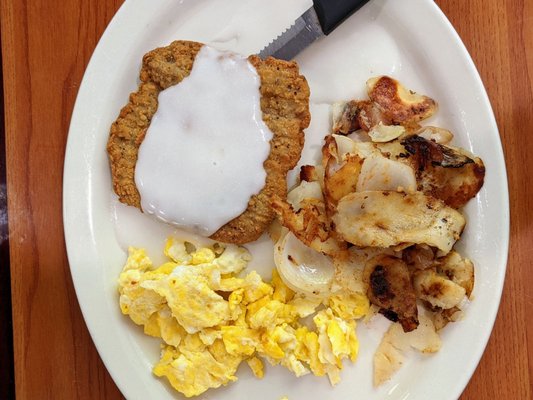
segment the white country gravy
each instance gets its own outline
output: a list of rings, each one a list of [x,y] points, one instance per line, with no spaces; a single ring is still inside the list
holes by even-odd
[[[143,211],[190,231],[206,236],[213,234],[222,226],[245,211],[251,196],[258,193],[265,184],[266,173],[262,165],[269,155],[272,133],[263,121],[260,105],[260,78],[255,69],[244,56],[233,53],[219,51],[204,45],[196,56],[190,75],[177,84],[160,92],[158,99],[159,104],[139,151],[135,172],[135,182],[140,194]]]

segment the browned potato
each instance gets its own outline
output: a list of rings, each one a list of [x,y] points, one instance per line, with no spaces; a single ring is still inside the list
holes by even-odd
[[[442,309],[449,309],[458,306],[463,299],[466,293],[465,289],[461,286],[446,277],[442,276],[431,270],[426,270],[415,273],[413,280],[414,287],[416,291],[417,297],[428,302],[434,307]]]
[[[398,324],[392,324],[384,335],[374,356],[374,386],[378,386],[390,379],[393,374],[402,366],[405,357],[405,353],[410,347],[424,353],[432,353],[436,352],[441,348],[442,342],[439,336],[436,332],[436,327],[431,319],[423,314],[419,316],[420,321],[419,326],[413,332],[405,333]]]
[[[454,135],[448,130],[443,128],[431,126],[425,126],[414,132],[412,132],[422,137],[427,140],[430,140],[439,144],[447,144],[452,141]]]
[[[447,254],[459,238],[465,224],[465,219],[459,212],[447,206],[441,201],[420,192],[410,193],[401,193],[393,191],[366,191],[353,193],[342,198],[337,205],[337,211],[332,218],[336,230],[343,239],[355,245],[362,247],[389,247],[404,244],[426,244],[438,248],[442,254]]]
[[[442,145],[416,135],[414,135],[400,141],[409,156],[405,157],[417,172],[418,189],[427,194],[442,200],[448,205],[454,208],[459,208],[463,206],[478,193],[484,183],[485,169],[483,162],[480,158],[472,156],[463,150],[449,146]]]
[[[437,331],[439,331],[445,327],[449,322],[455,322],[459,320],[464,316],[464,312],[457,307],[453,307],[449,309],[442,309],[437,311],[432,315],[434,324]]]
[[[334,207],[340,199],[350,193],[355,192],[359,176],[361,170],[362,160],[355,154],[350,154],[339,169],[326,168],[326,171],[324,179],[324,189],[326,201]]]
[[[373,127],[379,124],[388,125],[392,125],[392,120],[386,110],[382,109],[378,104],[367,100],[359,101],[353,100],[346,103],[335,105],[333,119],[333,134],[347,135],[359,129],[361,129],[367,132]]]
[[[387,76],[382,76],[369,79],[367,82],[367,90],[370,100],[380,106],[380,107],[394,125],[411,125],[429,117],[434,114],[437,109],[437,103],[432,99],[426,96],[420,95],[402,86],[400,82]],[[383,122],[386,126],[391,124]]]
[[[405,263],[400,259],[396,257],[385,255],[379,255],[366,263],[363,275],[363,280],[367,286],[367,295],[371,303],[380,307],[380,313],[393,322],[399,321],[404,331],[409,332],[415,329],[418,325],[418,314],[416,302],[416,296],[408,269]]]
[[[455,251],[451,251],[445,258],[441,259],[439,264],[437,267],[437,272],[446,276],[454,282],[464,288],[468,297],[470,297],[474,286],[474,266],[471,260],[463,258],[460,254]]]
[[[345,103],[337,103],[332,106],[333,114],[333,133],[338,134],[346,135],[359,129],[360,127],[357,117],[358,119],[359,110],[358,101],[353,100]]]
[[[323,188],[325,204],[328,215],[333,213],[339,200],[346,195],[355,191],[362,163],[362,159],[356,154],[347,153],[345,154],[340,154],[338,143],[333,135],[328,135],[325,139],[325,143],[322,149],[322,163],[324,167]],[[349,141],[351,139],[343,138]]]

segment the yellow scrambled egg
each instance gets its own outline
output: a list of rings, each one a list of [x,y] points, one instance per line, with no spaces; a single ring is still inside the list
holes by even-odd
[[[188,251],[185,243],[169,238],[164,251],[169,261],[155,268],[143,249],[130,248],[128,259],[119,278],[120,305],[122,312],[130,317],[136,324],[144,326],[144,333],[163,339],[161,358],[152,371],[157,377],[166,377],[174,388],[188,397],[198,395],[210,388],[215,388],[236,380],[235,374],[240,362],[245,361],[258,379],[264,376],[263,359],[271,364],[285,366],[298,377],[310,373],[318,376],[328,375],[332,384],[338,384],[344,358],[354,361],[359,350],[355,330],[355,320],[366,314],[369,304],[365,296],[353,293],[338,294],[323,301],[301,297],[286,286],[274,269],[272,282],[266,283],[254,270],[243,276],[239,274],[246,266],[251,257],[245,249],[235,246],[204,248]],[[312,329],[302,323],[301,319],[312,315]]]

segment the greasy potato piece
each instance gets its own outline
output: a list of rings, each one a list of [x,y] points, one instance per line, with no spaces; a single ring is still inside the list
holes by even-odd
[[[402,86],[400,82],[387,76],[373,77],[367,81],[367,90],[370,100],[354,100],[344,103],[338,103],[333,106],[333,133],[347,135],[359,129],[369,132],[374,127],[380,124],[385,126],[396,125],[401,125],[411,132],[420,130],[418,122],[429,117],[434,114],[437,108],[437,103],[429,97],[420,95]]]
[[[413,133],[427,140],[430,140],[439,144],[443,144],[444,145],[450,143],[453,139],[454,136],[451,131],[443,128],[431,126],[424,126],[419,129]]]
[[[378,123],[378,124],[372,127],[368,133],[372,141],[376,143],[382,143],[389,142],[405,134],[406,130],[404,126],[398,125],[383,125],[382,123]]]
[[[316,182],[319,181],[318,171],[317,171],[315,166],[309,165],[303,165],[302,167],[301,165],[299,177],[300,181],[312,182]]]
[[[485,168],[482,160],[476,157],[473,162],[457,168],[449,168],[438,166],[430,165],[425,169],[417,174],[417,178],[419,190],[434,197],[442,200],[448,205],[457,209],[464,206],[471,199],[475,197],[484,184]]]
[[[436,247],[444,254],[448,253],[459,238],[465,225],[465,219],[459,212],[452,208],[447,206],[441,201],[419,192],[411,193],[401,193],[394,191],[368,191],[352,193],[342,198],[337,205],[337,211],[332,218],[336,230],[340,237],[353,244],[362,247],[387,247],[405,244],[425,244]]]
[[[426,96],[420,95],[403,87],[401,83],[394,79],[387,76],[382,76],[369,79],[367,82],[367,90],[370,100],[380,106],[393,125],[412,125],[433,115],[437,109],[437,103],[432,99]],[[386,126],[391,124],[383,122]]]
[[[481,159],[476,158],[474,163],[466,165],[458,169],[436,167],[430,166],[427,170],[420,174],[419,187],[424,193],[429,194],[436,198],[443,200],[449,206],[457,209],[463,206],[479,192],[484,182],[485,168]]]
[[[348,102],[334,105],[333,126],[332,132],[335,134],[346,135],[361,129],[367,132],[373,127],[379,124],[388,125],[392,125],[392,120],[387,112],[375,102],[364,100],[352,100]]]
[[[410,156],[408,160],[417,172],[418,190],[442,200],[451,207],[458,208],[463,206],[478,193],[484,183],[485,169],[483,162],[480,158],[471,156],[463,150],[449,146],[442,145],[416,135],[400,140],[406,151]]]
[[[439,331],[445,327],[449,322],[454,322],[458,321],[464,317],[464,312],[457,307],[453,307],[448,309],[439,309],[433,313],[432,318],[433,316],[433,322],[437,331]]]
[[[414,273],[413,282],[417,297],[430,303],[433,307],[437,307],[443,309],[449,309],[458,306],[463,299],[466,293],[464,288],[446,277],[439,275],[434,271],[430,270],[425,270]]]
[[[436,331],[436,327],[431,319],[423,314],[419,315],[420,322],[417,328],[413,332],[405,333],[398,324],[392,324],[384,335],[374,355],[374,386],[378,386],[390,379],[395,372],[399,370],[403,363],[405,358],[405,353],[411,348],[415,349],[422,353],[432,353],[436,352],[441,348],[442,342]]]
[[[326,200],[329,206],[334,208],[340,199],[346,195],[355,191],[361,169],[362,161],[356,154],[349,154],[338,169],[326,168],[326,173],[324,179],[324,189]],[[331,163],[334,159],[330,159]]]
[[[401,143],[407,152],[412,155],[411,159],[419,170],[425,170],[429,165],[440,166],[444,168],[461,168],[467,164],[474,163],[474,160],[456,149],[449,146],[442,145],[417,135],[413,135],[401,140]]]
[[[295,210],[289,203],[274,195],[272,203],[273,208],[277,214],[282,225],[291,231],[301,242],[315,250],[324,254],[330,255],[334,255],[345,248],[345,244],[336,240],[330,227],[330,224],[327,218],[324,201],[316,198],[307,198],[302,200],[299,205],[299,209]]]
[[[402,250],[402,257],[403,261],[407,264],[411,272],[411,273],[427,269],[435,269],[436,250],[426,245],[415,245]],[[453,251],[448,254],[455,253]]]
[[[471,260],[464,258],[456,251],[451,251],[446,257],[442,258],[437,266],[437,272],[446,276],[455,283],[464,288],[468,297],[470,297],[474,286],[475,277],[474,266]]]
[[[299,74],[298,64],[269,58],[263,61],[258,56],[250,56],[249,61],[255,67],[260,78],[261,107],[264,121],[273,133],[270,153],[264,164],[267,175],[265,185],[259,193],[250,198],[247,209],[240,215],[220,228],[211,238],[218,241],[241,244],[257,239],[274,218],[275,214],[270,205],[272,196],[276,195],[283,199],[286,197],[286,173],[298,163],[304,142],[304,130],[310,123],[309,104],[309,88],[304,77]],[[130,96],[130,101],[121,111],[120,115],[112,125],[107,147],[110,160],[113,180],[113,187],[122,203],[141,208],[140,196],[135,185],[134,174],[138,151],[151,120],[157,109],[157,99],[159,92],[182,81],[191,71],[194,59],[203,44],[189,41],[176,41],[167,46],[153,50],[144,56],[140,76],[141,83],[138,90]]]
[[[363,281],[363,273],[366,263],[371,259],[379,255],[391,255],[395,254],[392,250],[379,248],[360,248],[353,246],[347,249],[346,251],[340,252],[333,257],[332,258],[335,268],[335,279],[337,284],[344,290],[353,293],[366,293],[367,289],[367,285]]]
[[[353,100],[345,103],[336,103],[332,105],[332,110],[333,124],[332,133],[337,134],[346,135],[360,129],[360,126],[357,118],[360,110],[359,106],[357,101]]]
[[[459,148],[441,144],[424,136],[412,135],[389,142],[375,144],[383,155],[393,160],[399,161],[409,165],[416,171],[417,190],[441,200],[449,206],[457,209],[463,206],[478,193],[484,183],[485,169],[483,161],[464,150]],[[437,134],[439,140],[448,140],[452,134],[448,131],[429,127],[420,133]]]
[[[379,124],[388,125],[393,124],[393,120],[389,114],[387,110],[383,109],[380,105],[375,102],[371,101],[360,101],[356,102],[359,109],[357,116],[357,121],[360,128],[367,132],[371,131],[371,128]]]
[[[329,217],[335,210],[336,204],[341,198],[350,193],[355,191],[363,160],[356,154],[352,153],[351,143],[355,144],[352,140],[346,137],[337,135],[327,135],[322,150],[322,165],[324,169],[323,180],[323,186],[324,198],[326,205],[326,210]],[[348,142],[349,146],[342,146]]]
[[[415,172],[410,166],[398,161],[392,160],[380,155],[373,155],[366,158],[362,164],[356,187],[356,190],[360,192],[374,190],[388,190],[410,192],[414,192],[417,187]]]
[[[404,331],[409,332],[415,329],[418,325],[418,314],[416,302],[416,296],[407,265],[400,259],[393,256],[385,255],[379,255],[366,263],[363,273],[363,280],[367,286],[367,295],[371,303],[380,307],[379,312],[393,322],[400,322]]]

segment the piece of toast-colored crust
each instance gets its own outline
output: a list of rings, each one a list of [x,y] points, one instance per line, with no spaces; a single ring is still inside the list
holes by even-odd
[[[265,185],[259,193],[250,198],[247,209],[240,215],[221,227],[211,238],[223,242],[241,244],[256,240],[272,221],[275,215],[270,205],[273,194],[285,199],[287,194],[286,173],[296,165],[300,157],[304,142],[304,130],[310,123],[309,102],[309,88],[305,77],[301,76],[296,63],[270,58],[263,60],[256,56],[251,56],[247,59],[255,68],[261,80],[260,88],[263,119],[273,134],[270,153],[263,165],[267,174]],[[139,148],[143,140],[151,120],[157,109],[159,92],[180,82],[190,74],[195,57],[203,44],[187,41],[175,41],[168,46],[152,50],[144,56],[140,76],[140,84],[138,90],[130,95],[129,102],[121,111],[116,121],[112,124],[107,146],[111,167],[113,187],[121,202],[141,209],[141,199],[134,180],[135,167]]]

